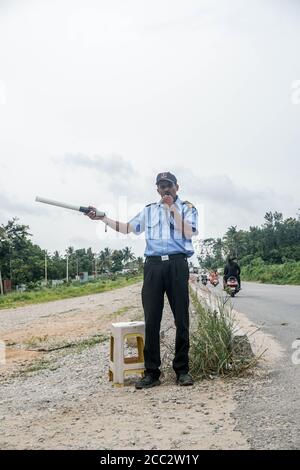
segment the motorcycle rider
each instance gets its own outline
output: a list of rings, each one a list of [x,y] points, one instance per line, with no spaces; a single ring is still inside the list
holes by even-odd
[[[239,290],[241,290],[241,282],[240,275],[241,271],[240,267],[237,262],[235,256],[229,255],[227,259],[227,262],[224,269],[224,273],[223,282],[224,288],[225,290],[228,278],[232,276],[236,278],[239,285]]]
[[[218,271],[216,269],[214,269],[210,272],[209,276],[209,280],[211,284],[213,284],[215,280],[218,284],[219,280],[219,278]]]

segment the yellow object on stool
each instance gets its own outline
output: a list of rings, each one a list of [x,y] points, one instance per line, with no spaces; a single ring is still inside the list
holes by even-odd
[[[124,386],[124,376],[129,375],[138,374],[142,375],[144,372],[144,352],[145,323],[140,321],[134,321],[132,322],[128,322],[112,323],[110,342],[109,380],[113,382],[115,386]],[[131,338],[136,340],[138,355],[133,357],[124,357],[124,346],[125,340]]]

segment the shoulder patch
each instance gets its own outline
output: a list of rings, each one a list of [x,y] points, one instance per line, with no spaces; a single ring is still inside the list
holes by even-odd
[[[190,202],[188,201],[183,201],[183,204],[185,204],[190,208],[196,207]]]

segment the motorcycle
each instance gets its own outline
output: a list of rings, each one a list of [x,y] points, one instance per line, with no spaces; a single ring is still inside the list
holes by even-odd
[[[215,288],[219,283],[219,280],[217,279],[214,279],[210,280],[211,286],[212,284]]]
[[[202,284],[206,286],[208,281],[207,275],[201,275],[201,280]]]
[[[236,277],[232,276],[230,276],[227,280],[226,284],[225,289],[229,294],[232,298],[233,297],[239,292],[239,285]]]

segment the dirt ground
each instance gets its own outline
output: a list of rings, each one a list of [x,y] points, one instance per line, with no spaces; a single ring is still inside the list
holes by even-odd
[[[113,290],[99,294],[44,303],[31,305],[14,309],[0,310],[0,339],[7,344],[6,357],[6,364],[0,368],[0,376],[5,374],[8,369],[15,369],[26,362],[43,355],[38,349],[53,349],[101,333],[108,333],[111,323],[115,321],[134,320],[143,317],[142,310],[139,300],[139,293],[135,287],[130,286],[123,289]]]
[[[136,391],[130,378],[123,388],[115,388],[108,379],[109,342],[106,336],[113,321],[135,320],[143,318],[140,295],[141,283],[135,285],[99,294],[0,311],[0,339],[7,343],[7,364],[0,366],[0,449],[245,449],[249,448],[249,437],[236,430],[234,415],[236,404],[235,396],[253,377],[229,380],[217,379],[198,382],[192,387],[180,387],[175,384],[175,377],[167,373],[162,379],[162,386],[147,390]],[[269,355],[264,358],[264,362],[272,361],[280,352],[273,340],[261,334],[258,347],[268,347]],[[166,302],[162,326],[164,337],[174,336],[172,312]],[[255,328],[244,316],[240,316],[244,328]],[[74,343],[78,345],[85,341],[85,347],[67,347]],[[104,335],[99,342],[92,342],[96,335]]]

